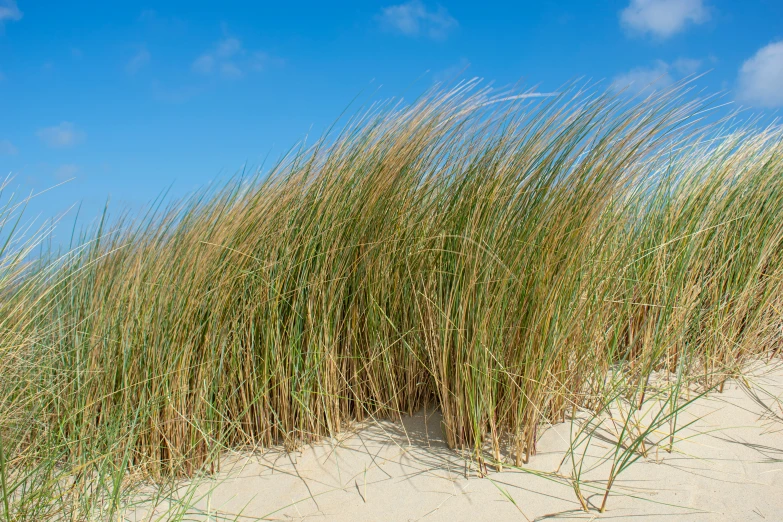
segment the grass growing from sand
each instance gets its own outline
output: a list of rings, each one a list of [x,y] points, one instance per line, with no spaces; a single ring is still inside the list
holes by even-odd
[[[8,206],[0,221],[8,238],[0,265],[0,454],[1,518],[9,520],[116,518],[137,484],[215,471],[225,448],[297,446],[340,431],[355,420],[395,417],[435,403],[441,411],[448,445],[470,451],[480,468],[508,461],[519,467],[535,453],[538,423],[563,420],[581,408],[601,413],[616,396],[618,378],[624,384],[627,419],[644,404],[652,375],[674,375],[675,381],[710,389],[732,375],[749,359],[774,356],[783,341],[783,135],[778,127],[760,131],[703,123],[709,104],[690,101],[682,86],[642,99],[575,89],[551,98],[496,95],[470,81],[447,91],[435,91],[408,105],[382,105],[362,113],[311,147],[295,150],[263,178],[236,181],[165,208],[83,233],[74,250],[25,262],[39,235],[23,241],[13,221],[19,210]],[[637,445],[614,455],[619,467],[632,458]],[[661,416],[675,429],[676,399]]]

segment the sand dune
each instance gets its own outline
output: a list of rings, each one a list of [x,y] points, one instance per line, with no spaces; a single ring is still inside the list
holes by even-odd
[[[194,518],[206,520],[326,520],[359,521],[375,520],[490,521],[512,520],[625,519],[710,521],[717,520],[781,520],[783,513],[783,412],[780,400],[783,395],[783,369],[767,367],[753,372],[744,385],[731,381],[722,392],[697,399],[680,417],[679,423],[694,423],[678,434],[672,454],[660,448],[648,448],[647,458],[640,459],[617,478],[604,514],[598,512],[610,466],[606,458],[611,456],[616,438],[610,423],[593,437],[586,454],[584,468],[582,488],[592,510],[584,513],[569,482],[570,464],[555,472],[570,444],[571,422],[542,427],[538,453],[523,467],[505,466],[501,472],[489,466],[489,474],[482,478],[476,465],[447,447],[441,433],[439,413],[427,410],[398,422],[383,421],[366,424],[349,433],[291,453],[280,450],[231,455],[224,460],[221,473],[191,489],[196,508],[190,510]],[[139,508],[130,518],[140,519],[150,514]]]

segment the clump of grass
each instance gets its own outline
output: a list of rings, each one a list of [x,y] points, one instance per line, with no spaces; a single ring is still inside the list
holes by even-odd
[[[703,389],[682,400],[685,390],[691,391],[693,383],[683,382],[683,375],[676,375],[674,379],[664,379],[659,374],[652,384],[652,389],[643,391],[635,386],[629,386],[624,375],[615,375],[611,384],[605,388],[600,407],[571,419],[570,445],[554,474],[573,488],[576,497],[584,511],[589,511],[588,502],[583,492],[584,487],[600,492],[601,502],[597,508],[600,513],[605,511],[610,493],[619,476],[638,460],[649,457],[653,450],[657,456],[659,447],[671,453],[675,435],[694,424],[697,420],[677,425],[678,416],[691,404],[706,394],[711,389]],[[606,480],[597,488],[594,480],[586,480],[585,475],[603,466],[608,467]],[[609,449],[602,455],[588,455],[588,451],[595,448],[593,442],[596,438],[609,443]],[[570,464],[570,474],[564,475],[560,469],[566,464]],[[644,400],[639,397],[640,393],[646,393]]]
[[[436,90],[409,105],[384,105],[359,114],[340,131],[290,155],[264,177],[236,181],[173,205],[85,232],[73,252],[46,255],[20,272],[10,269],[0,312],[0,349],[6,363],[0,371],[0,438],[6,519],[61,515],[76,519],[118,509],[136,478],[158,480],[216,470],[222,449],[282,443],[291,448],[340,431],[349,423],[371,417],[394,417],[434,403],[442,410],[447,444],[470,451],[483,468],[489,446],[495,463],[508,456],[518,465],[535,453],[539,421],[565,418],[577,408],[600,410],[618,375],[641,406],[654,371],[674,372],[709,388],[728,377],[747,359],[778,351],[783,295],[783,138],[780,129],[734,130],[701,121],[709,102],[687,102],[684,86],[643,99],[573,89],[554,98],[497,95],[471,81],[445,91]]]

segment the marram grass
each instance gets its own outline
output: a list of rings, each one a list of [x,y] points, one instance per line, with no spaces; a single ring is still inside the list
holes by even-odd
[[[522,464],[535,452],[538,423],[562,421],[580,407],[600,411],[610,383],[618,374],[641,405],[652,374],[686,376],[706,389],[719,384],[750,359],[774,356],[783,344],[783,135],[777,126],[761,131],[702,122],[708,104],[690,102],[682,86],[644,99],[572,90],[553,98],[495,95],[470,81],[447,91],[434,91],[409,105],[384,105],[359,114],[340,131],[289,155],[267,177],[230,182],[224,189],[202,192],[181,203],[86,233],[73,251],[24,262],[37,237],[25,243],[13,227],[16,208],[7,208],[2,220],[9,238],[0,265],[0,472],[4,519],[111,517],[133,479],[156,480],[214,470],[224,449],[284,444],[289,448],[338,432],[359,419],[396,417],[430,404],[440,409],[448,445],[469,451],[477,462]]]

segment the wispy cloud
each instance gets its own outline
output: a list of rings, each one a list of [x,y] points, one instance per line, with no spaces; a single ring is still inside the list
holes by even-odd
[[[432,76],[433,83],[446,83],[458,80],[470,66],[469,62],[466,58],[462,58],[459,62],[448,67],[434,72]]]
[[[230,66],[235,65],[230,61],[243,51],[241,43],[239,39],[232,37],[228,37],[218,42],[213,49],[200,55],[193,63],[193,70],[202,74],[209,74],[220,68],[224,65]]]
[[[625,90],[632,93],[637,93],[650,90],[662,89],[670,86],[682,78],[698,73],[703,65],[703,60],[682,57],[670,63],[662,60],[656,60],[652,65],[633,68],[629,71],[619,74],[613,78],[611,87],[616,90]]]
[[[247,65],[251,70],[259,72],[263,71],[271,67],[278,67],[284,65],[285,61],[279,57],[273,56],[263,51],[256,51],[251,54],[247,62]]]
[[[243,77],[244,73],[237,64],[231,62],[227,62],[220,65],[220,73],[222,77],[232,79],[237,79]]]
[[[62,122],[58,125],[44,128],[37,130],[37,136],[48,146],[54,148],[66,148],[77,144],[83,141],[87,137],[85,133],[77,129],[73,123],[69,122]]]
[[[18,149],[8,140],[0,140],[0,155],[14,155],[18,153]]]
[[[679,58],[672,63],[673,70],[684,76],[695,74],[701,70],[704,63],[704,61],[700,59],[686,58]]]
[[[251,52],[245,49],[239,39],[234,37],[226,37],[215,44],[212,49],[198,56],[192,64],[192,71],[204,75],[210,75],[217,74],[224,78],[231,79],[237,79],[242,77],[249,71],[261,71],[272,65],[283,65],[283,60],[262,51]]]
[[[412,0],[408,2],[383,8],[377,18],[382,28],[388,30],[412,37],[423,35],[436,40],[444,40],[450,32],[459,26],[457,20],[450,15],[446,8],[440,6],[430,9],[419,0]]]
[[[666,39],[683,30],[689,23],[698,24],[706,22],[709,18],[709,11],[702,0],[631,0],[630,4],[620,12],[621,25],[631,34],[650,35],[662,39]]]
[[[783,107],[783,40],[771,43],[760,49],[750,58],[744,62],[739,71],[738,84],[738,96],[739,100],[752,105],[768,108]]]
[[[133,55],[125,65],[125,69],[126,73],[130,75],[134,75],[149,63],[151,57],[149,52],[146,47],[142,47],[137,53]]]
[[[0,30],[4,22],[9,21],[18,21],[22,19],[23,13],[19,9],[15,0],[0,0]]]
[[[215,59],[213,55],[209,53],[205,53],[197,58],[192,65],[192,70],[201,74],[210,74],[214,70],[215,64]]]
[[[627,72],[615,76],[611,85],[615,89],[619,90],[624,89],[635,92],[640,92],[647,89],[659,89],[671,85],[674,81],[670,73],[670,65],[662,60],[658,60],[651,66],[636,67]]]
[[[54,172],[54,177],[59,181],[64,181],[68,179],[73,178],[80,170],[80,166],[73,164],[63,164],[56,168]]]
[[[243,52],[241,41],[233,37],[227,37],[217,43],[213,49],[200,55],[193,63],[192,67],[195,72],[206,75],[218,72],[225,77],[230,78],[237,78],[243,76],[243,72],[233,60],[240,57]]]

